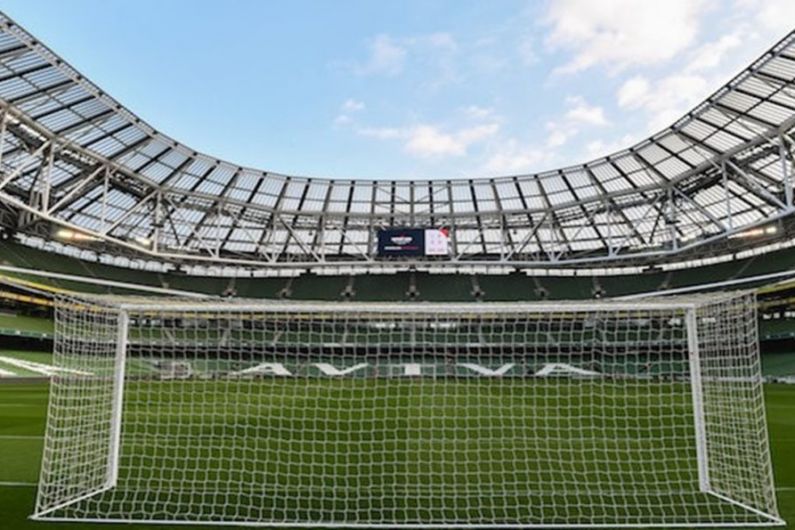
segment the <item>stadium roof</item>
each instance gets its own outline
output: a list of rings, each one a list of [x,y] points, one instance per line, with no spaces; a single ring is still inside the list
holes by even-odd
[[[0,14],[0,223],[19,232],[50,237],[55,226],[70,230],[110,251],[125,252],[167,260],[253,266],[383,265],[375,255],[375,236],[379,227],[450,227],[452,255],[433,259],[441,265],[496,263],[523,266],[557,266],[597,262],[650,261],[708,253],[746,242],[749,234],[783,238],[793,209],[793,128],[795,124],[795,32],[791,33],[728,83],[665,130],[622,151],[580,165],[533,174],[493,178],[414,180],[355,180],[302,177],[243,167],[197,152],[150,127],[4,15]]]

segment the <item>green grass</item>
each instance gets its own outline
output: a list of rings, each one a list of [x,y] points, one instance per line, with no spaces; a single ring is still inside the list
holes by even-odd
[[[125,408],[128,421],[124,439],[122,465],[125,470],[118,492],[97,499],[101,505],[113,499],[129,509],[158,511],[163,517],[181,501],[197,506],[205,499],[250,505],[237,516],[307,516],[356,509],[363,514],[388,512],[394,515],[445,516],[444,508],[425,492],[429,487],[459,496],[456,514],[476,514],[495,509],[487,496],[511,478],[530,484],[566,480],[579,486],[581,494],[564,496],[543,492],[523,498],[546,503],[588,503],[608,520],[611,504],[706,502],[696,496],[651,496],[652,488],[673,487],[692,481],[696,471],[688,464],[690,446],[659,448],[658,437],[676,435],[688,440],[693,431],[686,414],[686,393],[677,391],[676,383],[660,384],[648,392],[600,383],[598,394],[591,383],[562,384],[512,383],[513,393],[482,382],[445,382],[445,393],[431,391],[434,383],[414,381],[388,385],[388,391],[374,391],[375,380],[341,380],[309,383],[255,381],[234,383],[217,381],[128,383]],[[41,453],[48,388],[46,384],[0,383],[0,485],[0,524],[0,528],[27,529],[72,529],[99,528],[89,524],[29,522],[26,518],[31,512]],[[795,519],[795,386],[767,385],[766,394],[780,509],[784,519]],[[629,434],[626,429],[631,413],[625,419],[599,425],[609,436],[596,436],[595,411],[607,407],[622,411],[641,410],[682,416]],[[586,471],[574,455],[591,452],[596,455],[631,443],[637,451],[603,465],[601,476]],[[170,466],[169,494],[132,497],[132,484],[160,476]],[[619,478],[635,483],[631,498],[615,498],[606,503],[589,492]],[[515,428],[512,441],[505,443],[509,428],[491,421],[492,417],[533,417],[532,427]],[[365,464],[375,478],[345,479],[346,473]],[[367,408],[387,404],[401,413],[390,416],[368,414]],[[666,473],[651,469],[648,463],[666,460],[679,462]],[[563,418],[544,413],[562,404],[578,414]],[[197,491],[188,485],[216,482],[214,497]],[[533,459],[509,459],[531,443],[537,456]],[[267,501],[275,491],[288,500],[278,505]],[[507,500],[521,501],[521,495],[508,487]],[[193,465],[176,469],[172,462],[192,459]],[[94,399],[73,404],[103,408]],[[335,490],[334,499],[308,493],[327,492]],[[562,431],[577,433],[571,439],[554,435]],[[142,525],[118,525],[125,529],[146,528]],[[289,478],[300,474],[307,478],[299,482]],[[154,391],[162,398],[153,406]],[[329,453],[348,448],[331,459]],[[662,476],[662,486],[651,481]],[[415,433],[410,438],[394,433]],[[559,458],[568,452],[572,460]]]
[[[51,353],[41,352],[36,352],[13,350],[4,350],[0,349],[0,369],[10,372],[17,377],[43,377],[45,376],[41,373],[14,365],[6,363],[2,358],[3,357],[28,361],[45,365],[51,365],[53,357]]]
[[[52,337],[54,333],[54,322],[52,319],[11,314],[0,313],[0,335],[6,334],[13,335],[21,335],[41,337]]]

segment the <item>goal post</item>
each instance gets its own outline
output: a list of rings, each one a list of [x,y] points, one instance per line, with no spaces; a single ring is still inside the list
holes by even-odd
[[[738,527],[779,525],[766,425],[757,332],[755,296],[751,293],[717,294],[621,301],[449,304],[414,303],[396,304],[60,296],[56,301],[55,363],[38,495],[33,517],[38,520],[317,527]]]
[[[709,492],[710,490],[706,427],[700,353],[698,335],[698,321],[695,308],[686,309],[685,319],[688,357],[690,389],[692,397],[692,413],[693,417],[699,488],[700,492]]]
[[[121,439],[124,381],[126,370],[126,362],[129,326],[129,314],[122,309],[118,314],[117,327],[117,335],[115,349],[112,395],[111,393],[112,404],[110,434],[110,440],[107,469],[108,477],[107,484],[108,489],[116,486],[118,480],[119,458],[121,447]]]

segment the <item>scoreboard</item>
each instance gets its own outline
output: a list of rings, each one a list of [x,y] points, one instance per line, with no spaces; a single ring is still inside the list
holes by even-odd
[[[445,228],[386,228],[378,230],[378,257],[408,257],[431,256],[449,256],[449,230]]]

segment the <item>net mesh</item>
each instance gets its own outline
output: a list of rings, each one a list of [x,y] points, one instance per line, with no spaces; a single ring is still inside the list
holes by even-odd
[[[768,449],[752,295],[722,295],[686,302],[463,305],[270,304],[61,299],[57,307],[55,365],[69,369],[53,379],[41,484],[36,510],[39,518],[88,520],[321,525],[636,526],[758,525],[778,523]],[[120,357],[120,316],[129,316]],[[114,448],[114,426],[121,426],[117,453]],[[114,415],[115,399],[124,406]]]

